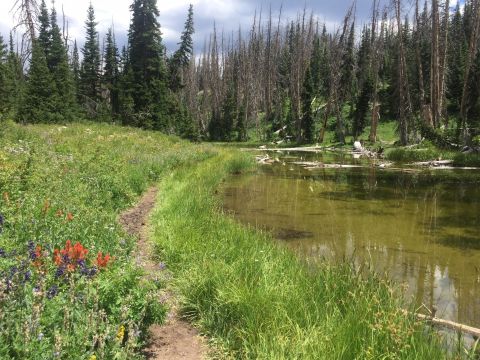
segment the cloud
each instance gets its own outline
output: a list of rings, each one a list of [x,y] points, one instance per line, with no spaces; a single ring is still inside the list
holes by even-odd
[[[168,50],[174,51],[179,40],[187,14],[188,7],[191,2],[194,6],[194,12],[196,33],[194,39],[197,52],[201,49],[205,40],[212,30],[215,21],[218,30],[228,34],[239,29],[248,30],[251,26],[255,12],[259,14],[261,10],[265,18],[271,8],[275,15],[282,5],[285,19],[293,20],[303,9],[305,4],[307,11],[312,11],[323,22],[328,23],[330,29],[342,20],[346,11],[351,4],[351,0],[320,1],[316,0],[308,0],[301,2],[294,0],[275,1],[237,0],[176,0],[174,1],[157,1],[160,12],[159,22],[161,22],[163,37]],[[113,23],[118,42],[122,46],[126,41],[130,18],[129,8],[133,0],[92,0],[98,24],[98,30],[102,37]],[[69,25],[69,34],[72,39],[77,39],[79,45],[83,44],[84,32],[84,25],[90,0],[56,0],[55,5],[61,18],[62,12],[62,7]],[[0,32],[6,37],[15,22],[13,15],[10,11],[15,0],[0,0]],[[357,0],[357,18],[360,23],[366,22],[371,12],[372,0]]]

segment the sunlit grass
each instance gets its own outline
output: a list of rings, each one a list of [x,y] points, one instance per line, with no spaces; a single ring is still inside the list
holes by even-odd
[[[229,151],[190,169],[182,169],[172,177],[161,182],[161,196],[153,220],[154,240],[159,254],[175,274],[175,284],[183,296],[183,314],[194,322],[217,343],[221,343],[235,358],[250,359],[438,359],[447,357],[438,344],[436,337],[400,310],[402,303],[389,284],[372,275],[363,277],[348,264],[336,265],[320,264],[317,269],[309,267],[289,251],[275,244],[269,236],[240,225],[222,213],[219,201],[213,194],[219,183],[232,169],[231,163],[241,164],[248,169],[248,162],[242,159],[246,154],[234,155]],[[234,165],[235,173],[240,168]]]

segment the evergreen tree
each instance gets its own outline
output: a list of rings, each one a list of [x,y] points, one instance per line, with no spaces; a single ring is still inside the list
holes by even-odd
[[[103,77],[103,81],[109,93],[109,99],[111,112],[114,117],[119,113],[119,88],[118,90],[119,82],[119,58],[118,49],[116,45],[115,39],[112,28],[109,28],[106,37],[106,41],[105,52],[104,56],[105,62]]]
[[[54,80],[56,92],[54,100],[56,104],[55,108],[59,116],[59,120],[69,121],[73,120],[76,106],[74,84],[68,61],[67,49],[64,44],[60,30],[57,21],[57,14],[55,8],[53,8],[51,13],[50,26],[50,47],[47,58],[47,64]]]
[[[48,11],[45,1],[46,0],[42,0],[40,7],[40,12],[38,17],[39,27],[39,33],[37,41],[38,41],[39,45],[43,50],[46,58],[48,59],[51,45],[51,36],[50,19]]]
[[[308,143],[312,143],[314,139],[314,120],[312,110],[312,103],[314,99],[314,84],[311,67],[308,67],[307,70],[303,86],[302,97],[302,107],[301,130],[301,137],[302,142]]]
[[[160,25],[157,20],[159,13],[155,0],[135,0],[131,6],[132,16],[128,37],[129,41],[129,57],[128,62],[131,73],[129,84],[134,110],[139,116],[137,121],[138,125],[143,127],[167,130],[171,128],[170,109],[172,101],[166,85],[166,72]]]
[[[462,89],[464,75],[465,57],[467,46],[462,16],[460,10],[460,5],[458,2],[450,25],[450,38],[448,56],[448,64],[447,93],[450,103],[450,110],[458,114],[461,102],[463,87]]]
[[[97,107],[100,97],[100,52],[98,40],[98,33],[96,29],[97,23],[95,20],[95,16],[93,7],[90,3],[87,13],[87,19],[85,23],[86,35],[86,39],[83,49],[82,47],[83,60],[80,73],[80,94],[86,107],[88,116],[96,116]]]
[[[181,40],[179,44],[179,49],[174,54],[170,62],[170,87],[173,91],[177,91],[183,87],[183,69],[189,65],[193,52],[193,39],[192,37],[194,33],[193,10],[193,5],[189,5],[188,14],[184,29],[182,33]]]
[[[32,45],[32,52],[26,88],[26,95],[22,100],[18,117],[21,121],[27,123],[50,122],[56,120],[54,115],[56,111],[54,102],[51,95],[55,93],[55,88],[54,83],[49,71],[44,51],[40,44],[35,40]]]
[[[22,65],[19,55],[15,52],[13,38],[12,33],[10,33],[9,50],[7,58],[7,70],[6,93],[8,96],[7,102],[9,111],[14,114],[18,109],[23,95],[24,87],[24,77]]]
[[[75,93],[77,101],[80,101],[79,95],[80,93],[80,63],[78,49],[76,40],[75,39],[74,44],[72,58],[71,65],[71,69],[73,80],[75,91]]]

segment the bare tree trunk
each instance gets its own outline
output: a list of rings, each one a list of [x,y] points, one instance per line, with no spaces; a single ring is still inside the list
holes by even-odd
[[[450,0],[445,0],[444,14],[442,15],[444,16],[442,28],[443,28],[442,52],[440,61],[439,78],[439,107],[440,115],[444,120],[444,124],[447,125],[449,120],[445,105],[446,103],[446,73],[448,49],[449,26],[450,12]]]
[[[471,4],[472,8],[473,22],[472,21],[473,26],[472,31],[469,42],[469,49],[466,62],[461,104],[460,114],[461,118],[463,141],[464,143],[468,143],[470,140],[470,133],[468,127],[468,105],[467,103],[469,95],[469,86],[470,74],[477,51],[478,44],[478,40],[480,28],[480,0],[472,0]]]
[[[417,67],[419,82],[420,111],[423,122],[429,126],[433,127],[433,125],[430,106],[426,104],[426,100],[424,82],[423,67],[421,59],[420,40],[420,32],[419,25],[420,21],[419,14],[419,0],[416,0],[415,19],[415,29],[414,33],[416,34],[415,44],[415,48]]]
[[[440,31],[439,18],[439,11],[438,0],[432,0],[432,36],[431,73],[430,83],[431,95],[431,104],[432,122],[434,128],[438,127],[440,119],[441,113],[439,105],[440,90],[439,87],[440,83],[439,64],[439,35]]]

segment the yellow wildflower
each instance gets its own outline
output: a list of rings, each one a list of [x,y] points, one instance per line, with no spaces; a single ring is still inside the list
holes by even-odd
[[[95,354],[91,355],[92,356],[88,359],[91,360],[97,360],[97,358]]]
[[[117,333],[117,338],[119,342],[122,342],[125,334],[125,327],[122,325],[121,325]]]

